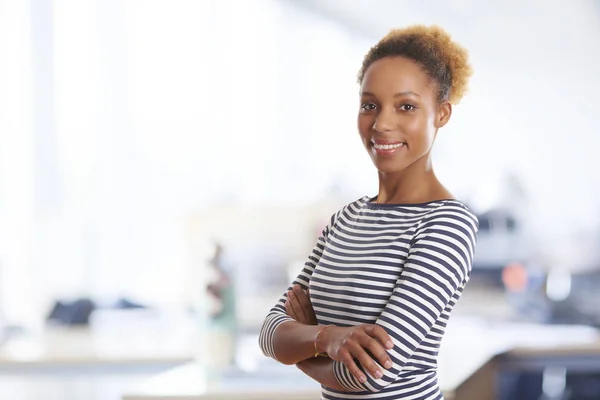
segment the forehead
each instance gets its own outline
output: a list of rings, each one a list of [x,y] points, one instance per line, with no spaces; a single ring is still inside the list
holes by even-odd
[[[382,95],[388,93],[395,93],[407,91],[412,91],[424,96],[425,91],[430,92],[429,87],[430,79],[419,64],[409,59],[402,57],[385,57],[372,63],[365,72],[361,86],[361,91],[365,91]]]

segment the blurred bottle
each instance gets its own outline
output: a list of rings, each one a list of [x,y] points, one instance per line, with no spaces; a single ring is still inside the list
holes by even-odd
[[[232,365],[234,361],[237,324],[235,298],[235,286],[232,277],[223,266],[223,246],[219,243],[214,243],[214,254],[207,266],[207,283],[206,287],[207,305],[207,341],[208,357],[212,366],[218,369]]]

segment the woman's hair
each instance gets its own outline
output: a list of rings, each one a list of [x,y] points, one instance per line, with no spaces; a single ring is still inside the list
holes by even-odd
[[[467,90],[469,77],[473,74],[468,61],[468,53],[465,48],[452,41],[450,35],[438,26],[413,25],[402,29],[393,29],[374,46],[369,50],[364,59],[358,75],[358,82],[362,83],[365,72],[373,62],[386,57],[404,57],[412,60],[420,65],[436,85],[439,102],[448,101],[454,104],[459,103]]]

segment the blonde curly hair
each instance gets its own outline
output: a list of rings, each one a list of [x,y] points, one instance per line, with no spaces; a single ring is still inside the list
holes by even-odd
[[[405,28],[393,29],[374,46],[368,52],[365,56],[358,77],[358,82],[362,83],[365,72],[373,62],[386,57],[404,57],[412,60],[419,64],[431,79],[437,83],[438,101],[448,101],[453,104],[458,104],[468,90],[468,82],[472,74],[472,69],[469,63],[467,50],[452,40],[449,34],[439,26],[414,25]]]

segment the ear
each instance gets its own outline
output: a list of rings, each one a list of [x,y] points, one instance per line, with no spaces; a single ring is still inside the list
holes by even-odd
[[[449,101],[444,101],[439,105],[436,119],[435,124],[436,128],[440,128],[446,125],[450,119],[452,112],[452,105]]]

